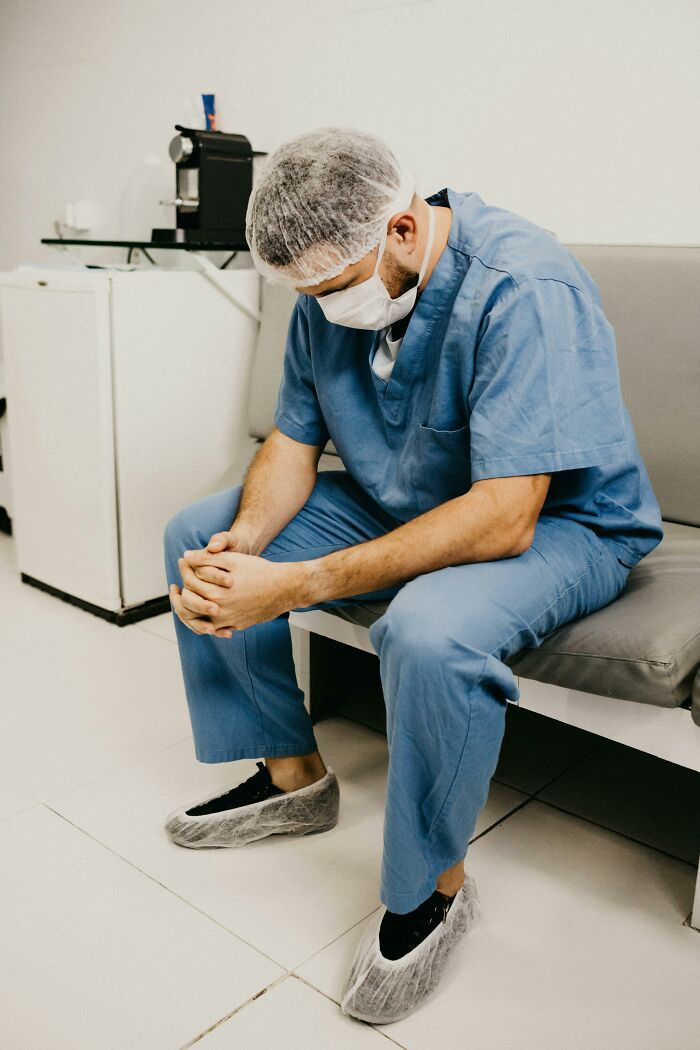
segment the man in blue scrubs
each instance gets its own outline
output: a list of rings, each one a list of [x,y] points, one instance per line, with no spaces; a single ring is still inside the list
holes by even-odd
[[[524,646],[537,646],[555,629],[616,599],[634,565],[662,539],[661,517],[620,391],[614,336],[592,277],[550,233],[512,212],[485,203],[477,193],[444,189],[423,201],[385,143],[361,132],[328,128],[297,138],[273,153],[249,203],[248,238],[255,265],[264,276],[296,290],[273,429],[249,469],[243,485],[206,497],[176,515],[166,529],[166,567],[198,760],[206,763],[264,757],[254,777],[227,793],[170,814],[167,832],[181,845],[239,846],[269,834],[327,830],[338,820],[338,785],[320,755],[294,674],[288,623],[288,611],[383,598],[391,603],[368,633],[380,660],[390,754],[380,895],[385,908],[358,948],[341,1002],[346,1013],[380,1024],[407,1015],[437,982],[450,949],[476,918],[476,889],[463,870],[467,847],[496,766],[505,725],[506,702],[520,695],[506,659]],[[317,472],[318,459],[330,437],[347,470]]]

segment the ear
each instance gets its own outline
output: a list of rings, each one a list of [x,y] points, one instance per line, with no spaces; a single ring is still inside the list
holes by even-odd
[[[388,224],[388,237],[394,237],[398,239],[393,242],[397,246],[401,246],[409,253],[413,252],[416,247],[418,238],[416,217],[411,211],[403,211],[396,214],[389,219]]]

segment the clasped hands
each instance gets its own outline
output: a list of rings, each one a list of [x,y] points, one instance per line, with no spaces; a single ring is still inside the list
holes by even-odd
[[[195,633],[230,639],[234,630],[241,630],[258,623],[273,619],[303,603],[300,587],[303,579],[303,563],[289,562],[272,562],[250,552],[252,548],[246,538],[233,531],[215,534],[204,549],[185,551],[178,561],[183,587],[171,583],[169,594],[172,607],[179,619]]]

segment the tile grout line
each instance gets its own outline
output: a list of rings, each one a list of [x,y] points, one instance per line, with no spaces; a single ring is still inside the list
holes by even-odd
[[[216,919],[147,872],[127,858],[58,811],[46,803],[40,801],[37,805],[46,808],[99,846],[106,850],[189,907],[247,946],[286,972],[273,983],[287,975],[299,976],[296,972],[297,967],[303,966],[367,919],[382,907],[381,904],[364,915],[350,926],[340,932],[328,942],[306,957],[292,967],[286,966],[238,934],[231,930]]]
[[[543,802],[537,795],[567,773],[579,763],[584,761],[591,754],[604,744],[602,742],[585,755],[581,756],[542,785],[533,793],[525,792],[501,781],[495,781],[510,790],[515,790],[527,795],[527,798],[471,839],[468,845],[470,846],[496,827],[534,801]],[[494,776],[491,780],[497,780]]]
[[[534,799],[541,792],[545,790],[558,780],[577,766],[585,761],[598,750],[603,747],[606,741],[601,740],[601,742],[593,747],[590,751],[576,759],[572,763],[561,770],[553,777],[540,786],[536,791],[531,794]]]
[[[68,796],[75,791],[79,791],[86,787],[97,783],[104,778],[118,774],[138,763],[160,754],[168,749],[180,746],[191,738],[191,733],[181,739],[172,743],[157,747],[152,751],[131,760],[124,765],[102,773],[97,776],[73,786],[47,798],[38,798],[34,797],[34,801],[16,813],[0,818],[0,823],[20,814],[37,805],[44,805],[50,808],[50,804],[61,800],[64,796]],[[23,781],[10,778],[5,776],[6,780],[13,786],[25,790],[30,790]]]
[[[695,863],[673,855],[664,850],[619,831],[609,828],[590,819],[562,808],[552,803],[533,795],[520,805],[506,815],[502,820],[506,820],[512,815],[533,801],[578,820],[581,820],[591,825],[635,844],[654,851],[659,854],[679,863],[690,867],[693,872],[697,869]],[[685,916],[681,924],[693,929],[689,924],[692,917],[692,910]],[[469,843],[480,838],[502,821],[497,821]]]
[[[506,787],[512,790],[516,790],[533,798],[571,770],[578,764],[584,761],[604,745],[605,741],[601,741],[601,743],[594,746],[590,751],[576,759],[568,765],[563,768],[551,778],[541,785],[533,792],[525,791],[521,788],[513,787],[513,785],[499,779],[494,775],[492,779]]]
[[[133,869],[177,899],[231,936],[283,970],[287,973],[291,972],[288,968],[224,925],[216,919],[147,872],[142,869],[132,861],[120,854],[114,849],[68,818],[45,803],[40,804],[99,846]]]
[[[97,783],[103,779],[122,773],[140,762],[146,761],[159,755],[168,750],[181,746],[187,741],[193,740],[191,731],[181,739],[170,743],[156,747],[152,750],[131,760],[124,765],[108,771],[56,794],[52,794],[50,798],[38,800],[43,804],[57,803],[63,798],[86,787]]]
[[[338,1002],[305,979],[292,971],[288,971],[245,1001],[228,1014],[216,1021],[185,1044],[178,1048],[178,1050],[188,1050],[225,1023],[241,1012],[248,1006],[284,982],[289,979],[296,980],[323,998],[339,1007]],[[378,1035],[383,1037],[402,1050],[408,1049],[372,1025],[365,1022],[360,1022],[367,1027],[372,1028]]]
[[[297,970],[313,960],[319,954],[324,951],[369,918],[373,914],[380,910],[383,906],[380,902],[380,905],[374,908],[368,913],[364,915],[349,927],[338,934],[330,941],[296,964],[288,971],[295,976],[300,976],[297,972]]]
[[[284,972],[211,1026],[178,1049],[187,1050],[212,1031],[239,1012],[245,1007],[288,978],[295,978],[339,1007],[339,1003],[295,972],[295,969],[286,967],[263,951],[252,944],[192,903],[126,858],[122,856],[109,846],[47,804],[42,802],[37,804],[42,806],[64,821],[99,846],[157,885],[237,940],[285,971]],[[375,908],[297,965],[304,965],[368,918],[379,908]],[[371,1024],[367,1026],[403,1050],[407,1049]]]
[[[254,994],[229,1013],[213,1023],[212,1025],[198,1034],[185,1044],[184,1044],[177,1050],[188,1050],[206,1036],[221,1026],[253,1002],[260,998],[276,986],[280,984],[290,976],[292,972],[288,971],[281,975],[268,985]]]
[[[532,801],[536,801],[557,811],[585,822],[626,840],[642,846],[670,859],[686,865],[692,869],[697,868],[696,862],[689,861],[657,846],[653,845],[624,832],[613,829],[592,819],[566,809],[561,806],[547,800],[533,797]]]
[[[297,973],[292,971],[290,974],[291,977],[296,979],[332,1003],[340,1008],[339,1002],[329,995],[314,985],[309,981]],[[402,1050],[409,1050],[407,1048],[369,1022],[360,1022],[374,1031]],[[181,1049],[186,1050],[186,1048]]]
[[[627,840],[654,850],[664,856],[688,865],[694,869],[696,866],[695,862],[688,861],[656,846],[652,845],[623,832],[612,829],[591,819],[572,812],[547,800],[538,797],[540,793],[544,791],[576,766],[585,761],[598,750],[610,742],[602,739],[600,744],[568,766],[557,775],[539,788],[531,796],[531,800],[537,801],[567,815],[575,817]]]
[[[136,622],[137,623],[128,626],[132,626],[151,637],[159,638],[161,641],[165,641],[172,645],[177,645],[177,639],[168,637],[161,633],[153,629],[143,626],[142,622]]]
[[[577,765],[583,762],[604,745],[606,741],[602,741],[600,745],[595,746],[591,751],[577,759],[554,777],[538,788],[529,798],[470,841],[470,843],[476,841],[503,821],[532,802],[537,802],[542,805],[548,806],[554,810],[583,821],[628,841],[655,851],[657,853],[670,859],[689,866],[693,871],[697,868],[695,862],[688,861],[656,846],[650,844],[618,830],[607,827],[603,824],[557,805],[550,801],[538,797],[540,793],[545,790]],[[682,925],[690,927],[692,909],[684,919]],[[517,791],[506,783],[502,785]]]
[[[40,801],[36,801],[22,808],[16,812],[12,813],[0,818],[0,824],[6,821],[12,820],[23,815],[40,806],[44,805],[44,803]]]
[[[512,816],[530,804],[536,802],[578,820],[583,821],[637,845],[653,850],[657,853],[687,866],[693,870],[697,867],[694,862],[688,861],[656,846],[652,845],[623,832],[610,828],[591,819],[580,815],[546,800],[538,798],[536,795],[532,795],[497,820],[471,839],[469,845],[477,841],[498,826],[506,821]]]
[[[478,841],[492,830],[505,822],[512,816],[530,804],[534,801],[534,797],[528,797],[511,810],[501,816],[481,832],[473,837],[469,842],[466,856],[468,856],[468,851],[472,844]]]

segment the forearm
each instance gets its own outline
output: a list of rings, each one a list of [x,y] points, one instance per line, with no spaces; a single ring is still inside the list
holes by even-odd
[[[474,486],[467,494],[449,501],[377,538],[297,565],[299,606],[315,604],[333,599],[367,593],[400,584],[419,575],[452,565],[517,556],[530,546],[534,524],[531,518],[503,505],[489,492]]]
[[[308,499],[316,481],[318,454],[313,446],[302,447],[274,429],[256,454],[245,475],[239,507],[231,529],[244,532],[251,542],[253,553],[260,554],[298,512]]]

